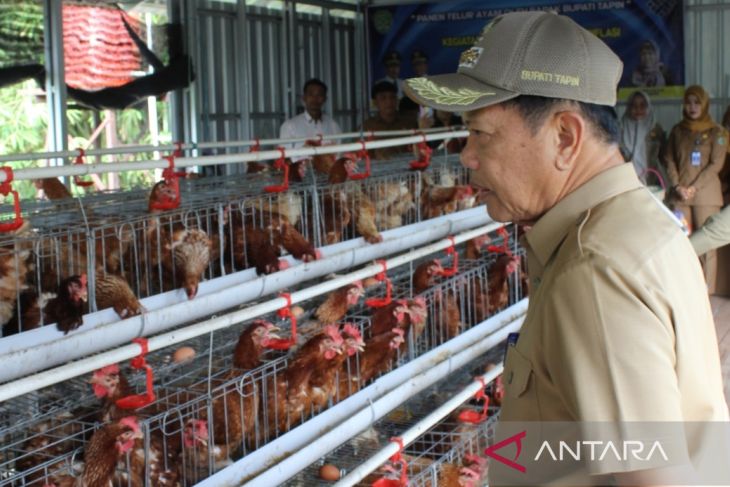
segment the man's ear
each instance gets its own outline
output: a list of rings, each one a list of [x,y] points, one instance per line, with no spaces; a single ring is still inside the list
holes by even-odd
[[[557,169],[564,171],[572,168],[573,164],[579,153],[586,135],[587,128],[585,119],[576,111],[567,110],[555,113],[553,120],[553,127],[555,131],[556,153],[555,165]]]

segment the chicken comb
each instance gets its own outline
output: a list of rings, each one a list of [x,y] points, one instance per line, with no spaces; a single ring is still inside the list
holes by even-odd
[[[193,433],[195,436],[197,430],[197,437],[208,437],[208,425],[206,420],[196,419],[189,422],[192,423]]]
[[[119,424],[125,426],[129,427],[131,429],[136,433],[140,431],[140,427],[136,417],[134,416],[128,416],[119,420]]]
[[[81,283],[83,286],[87,286],[87,275],[86,273],[82,273],[79,277],[79,279]]]
[[[119,366],[116,364],[112,364],[103,367],[94,372],[93,375],[95,377],[105,376],[113,374],[119,374]]]
[[[344,343],[344,339],[342,337],[340,333],[337,325],[327,325],[324,329],[324,333],[332,339],[336,344],[340,344]]]
[[[362,338],[359,329],[352,324],[350,323],[346,323],[343,328],[343,332],[347,334],[351,337],[356,339],[359,340]]]

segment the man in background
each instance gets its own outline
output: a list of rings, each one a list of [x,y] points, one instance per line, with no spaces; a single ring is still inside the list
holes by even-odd
[[[418,122],[418,119],[424,117],[433,117],[433,109],[422,107],[409,98],[404,96],[399,100],[399,112],[405,116],[411,117]],[[423,51],[417,50],[412,52],[411,61],[411,66],[415,76],[419,77],[427,75],[428,69],[428,58]],[[423,111],[423,113],[418,112]]]
[[[403,81],[400,77],[401,61],[401,55],[396,51],[389,51],[384,58],[383,63],[386,72],[386,76],[376,82],[376,84],[382,81],[390,82],[396,86],[396,92],[398,102],[403,96],[402,85]]]
[[[338,124],[330,116],[323,112],[323,106],[327,100],[327,86],[320,79],[312,78],[304,84],[302,99],[305,108],[304,112],[284,122],[280,129],[280,139],[303,138],[317,139],[319,135],[334,135],[342,133]],[[303,147],[304,142],[298,142],[287,145],[291,148]]]
[[[381,81],[376,83],[372,90],[372,100],[377,112],[375,116],[369,118],[363,123],[362,130],[367,131],[382,131],[411,129],[418,128],[415,119],[408,118],[399,113],[397,109],[398,103],[396,85],[387,81]],[[377,159],[388,159],[398,154],[410,152],[408,146],[397,146],[395,147],[381,148],[373,150],[371,156]]]

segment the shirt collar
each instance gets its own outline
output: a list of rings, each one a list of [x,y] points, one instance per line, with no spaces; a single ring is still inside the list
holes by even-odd
[[[304,111],[304,117],[307,122],[316,124],[319,123],[324,123],[326,114],[322,113],[321,119],[317,121],[313,119],[306,109]]]
[[[527,242],[538,261],[539,268],[544,269],[553,254],[567,234],[572,224],[576,223],[588,209],[592,208],[605,201],[625,192],[643,187],[637,176],[633,164],[623,164],[606,170],[600,173],[565,197],[543,215],[526,235]]]

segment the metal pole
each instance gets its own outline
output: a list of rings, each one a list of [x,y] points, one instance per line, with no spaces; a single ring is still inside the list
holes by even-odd
[[[92,163],[77,165],[69,165],[61,167],[17,169],[14,173],[14,180],[38,179],[51,177],[99,174],[122,171],[160,169],[167,168],[169,163],[165,160],[107,163]],[[181,157],[175,159],[175,167],[180,168],[184,167],[239,163],[253,161],[275,160],[281,157],[281,151],[270,150],[252,153],[241,153],[199,157]],[[365,148],[370,149],[396,146],[416,143],[426,140],[442,140],[452,137],[463,137],[469,134],[465,131],[455,131],[442,133],[364,142]],[[350,143],[346,144],[315,147],[305,147],[294,149],[285,149],[284,157],[295,157],[358,151],[363,148],[363,143]],[[0,183],[6,180],[5,172],[0,172]]]
[[[68,130],[66,116],[66,96],[65,69],[63,49],[63,18],[62,14],[63,4],[62,0],[44,0],[44,35],[46,79],[46,92],[49,111],[48,139],[50,143],[52,151],[65,151],[67,147]],[[61,165],[65,162],[58,157],[51,156],[50,165]]]
[[[358,139],[365,137],[392,137],[422,134],[429,134],[448,133],[460,137],[468,133],[459,128],[410,129],[406,130],[353,132],[334,135],[326,135],[321,138],[328,141],[344,140],[349,138]],[[185,143],[179,145],[181,149],[190,150],[241,147],[249,147],[258,143],[262,145],[279,145],[283,143],[304,142],[312,138],[303,138],[281,139],[276,138],[256,140],[244,140],[223,142]],[[178,148],[178,143],[159,146],[149,145],[133,145],[119,146],[114,148],[96,149],[85,151],[85,155],[109,155],[139,153],[159,151],[172,152]],[[68,150],[64,151],[58,151],[40,152],[0,156],[0,162],[9,162],[66,157],[75,157],[80,154],[78,150]]]

